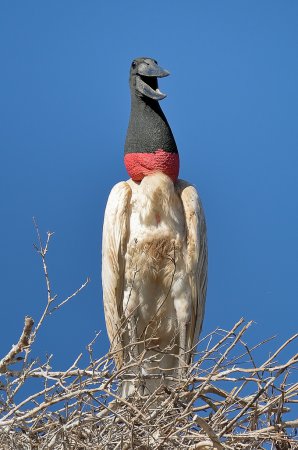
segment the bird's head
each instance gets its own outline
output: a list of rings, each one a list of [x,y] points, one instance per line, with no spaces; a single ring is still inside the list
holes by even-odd
[[[130,83],[131,91],[139,97],[146,97],[158,101],[163,99],[167,96],[161,92],[158,88],[158,82],[157,78],[161,78],[169,75],[169,72],[158,65],[157,61],[151,58],[145,57],[141,57],[133,60],[131,65],[130,74]]]

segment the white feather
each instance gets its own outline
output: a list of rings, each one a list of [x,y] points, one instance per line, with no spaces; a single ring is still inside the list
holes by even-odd
[[[190,351],[195,343],[202,326],[206,293],[207,253],[205,219],[198,195],[194,187],[181,180],[174,184],[169,177],[161,173],[155,173],[144,178],[140,184],[131,180],[117,184],[111,192],[105,214],[103,234],[103,262],[102,273],[105,313],[108,332],[116,363],[119,368],[129,359],[124,350],[130,343],[129,319],[133,314],[137,322],[137,336],[140,341],[152,338],[142,369],[147,373],[159,371],[163,369],[173,369],[179,367],[179,332],[181,325],[186,326],[186,342],[187,362],[190,358]],[[154,390],[157,385],[156,380],[146,384],[147,391]],[[139,352],[143,352],[144,344],[139,343]]]

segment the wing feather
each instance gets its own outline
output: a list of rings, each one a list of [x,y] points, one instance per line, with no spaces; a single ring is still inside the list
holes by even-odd
[[[189,350],[197,343],[198,336],[201,330],[204,317],[207,283],[207,262],[208,258],[207,249],[207,237],[205,217],[202,205],[198,194],[195,187],[180,179],[177,183],[177,190],[181,198],[184,210],[186,225],[187,251],[184,257],[185,258],[186,270],[190,278],[192,301],[192,311],[190,324],[187,336],[187,344]]]
[[[123,359],[122,330],[123,294],[125,267],[125,256],[129,230],[129,208],[131,196],[131,187],[125,182],[120,182],[114,186],[109,196],[104,217],[102,251],[102,273],[103,295],[104,307],[107,330],[110,341],[114,359],[118,368],[122,367]]]

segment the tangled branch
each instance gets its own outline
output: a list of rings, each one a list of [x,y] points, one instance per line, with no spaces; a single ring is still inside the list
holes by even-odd
[[[298,335],[292,336],[259,365],[253,355],[267,344],[269,339],[250,347],[242,341],[252,324],[241,319],[229,330],[216,329],[200,341],[193,362],[182,376],[153,374],[145,375],[139,369],[147,354],[141,355],[120,370],[116,370],[111,352],[97,359],[94,355],[94,343],[98,336],[87,347],[90,363],[85,367],[80,366],[81,354],[66,371],[53,371],[51,357],[40,363],[37,359],[30,361],[29,357],[40,328],[50,314],[55,313],[87,285],[88,280],[70,296],[58,303],[56,296],[52,294],[52,287],[49,278],[46,258],[52,233],[48,233],[45,246],[40,239],[37,249],[41,257],[46,281],[47,297],[45,308],[35,327],[32,319],[27,317],[18,343],[0,360],[0,449],[35,449],[106,449],[189,449],[193,450],[226,449],[269,449],[298,449],[297,435],[298,419],[293,414],[297,411],[298,395],[297,369],[298,353],[282,362],[284,350],[294,343]],[[146,376],[160,380],[158,388],[149,395],[141,395],[138,389],[128,398],[121,398],[118,387],[128,378],[138,387]],[[29,395],[27,387],[35,385],[34,393]],[[165,378],[172,382],[165,385]]]

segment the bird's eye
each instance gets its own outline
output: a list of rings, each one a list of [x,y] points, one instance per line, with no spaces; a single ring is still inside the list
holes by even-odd
[[[135,68],[136,66],[136,62],[134,60],[132,63],[132,68]]]

